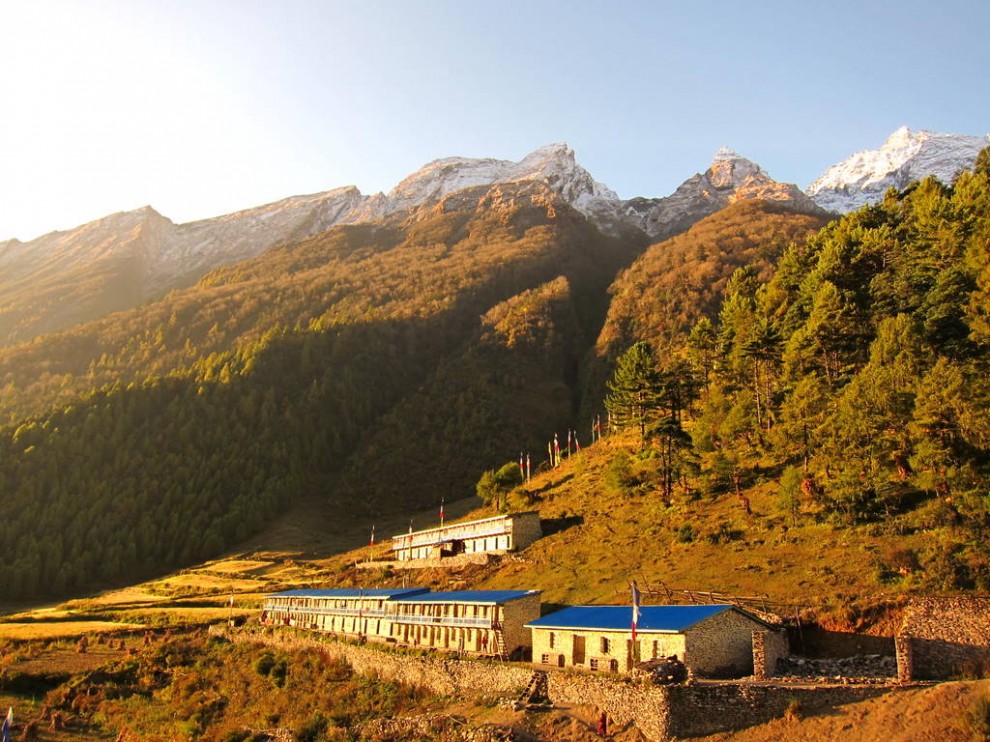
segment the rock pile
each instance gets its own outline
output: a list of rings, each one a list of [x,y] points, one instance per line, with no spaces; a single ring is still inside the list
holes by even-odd
[[[632,673],[633,677],[644,679],[656,685],[667,685],[685,682],[688,678],[688,669],[675,655],[667,658],[660,658],[641,663],[637,667]]]
[[[812,659],[797,657],[782,658],[777,661],[776,675],[786,677],[813,678],[824,681],[839,679],[863,681],[869,679],[897,677],[897,663],[895,656],[872,654],[870,655],[858,655],[842,658],[826,658]]]

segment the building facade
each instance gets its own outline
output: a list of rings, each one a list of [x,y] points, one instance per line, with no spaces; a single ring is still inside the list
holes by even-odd
[[[401,561],[424,559],[437,559],[465,554],[501,553],[523,549],[542,536],[538,512],[525,512],[504,515],[397,535],[392,538],[392,547],[394,559]]]
[[[353,589],[293,590],[266,596],[261,622],[270,625],[282,625],[406,646],[516,659],[528,657],[531,646],[531,633],[525,626],[540,615],[540,591],[474,590],[434,593],[425,588],[402,589]]]
[[[449,592],[423,593],[395,598],[389,604],[391,632],[385,639],[402,645],[518,659],[528,657],[532,645],[530,632],[525,625],[540,616],[540,591],[480,590],[466,590]]]
[[[391,599],[428,592],[428,588],[407,588],[403,589],[305,589],[291,590],[266,596],[260,621],[269,625],[281,625],[352,636],[378,636],[388,632],[386,603]]]
[[[640,662],[675,656],[697,676],[745,676],[753,673],[753,631],[767,631],[770,627],[762,621],[733,606],[724,605],[641,606],[634,643],[632,636],[632,606],[579,606],[569,607],[531,622],[534,662],[556,667],[577,667],[594,671],[627,672]]]

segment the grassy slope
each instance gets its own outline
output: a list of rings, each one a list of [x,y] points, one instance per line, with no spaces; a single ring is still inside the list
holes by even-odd
[[[611,495],[603,483],[607,465],[614,457],[634,449],[634,441],[617,435],[585,449],[554,471],[539,474],[527,488],[512,495],[515,506],[539,509],[548,534],[524,551],[489,567],[475,566],[456,571],[417,570],[409,581],[437,588],[471,587],[542,588],[546,603],[625,603],[630,578],[655,591],[663,586],[766,596],[782,610],[787,606],[817,607],[836,628],[853,628],[857,620],[847,606],[854,600],[862,607],[900,592],[876,582],[874,563],[891,539],[871,534],[868,527],[841,529],[815,523],[808,513],[800,515],[796,526],[776,505],[771,485],[757,485],[747,491],[754,514],[747,516],[732,493],[700,500],[679,499],[667,510],[650,492]],[[237,554],[122,591],[15,616],[0,631],[0,639],[17,635],[14,623],[31,625],[34,638],[48,627],[52,636],[29,659],[63,663],[75,644],[71,638],[56,639],[72,621],[87,620],[106,631],[96,620],[172,626],[224,619],[229,592],[235,591],[234,615],[254,616],[265,592],[301,585],[401,584],[403,573],[357,569],[355,563],[388,554],[388,544],[365,545],[371,523],[334,521],[332,513],[309,507],[290,513]],[[910,690],[795,721],[781,720],[713,740],[862,739],[970,739],[969,716],[979,698],[990,693],[987,680]],[[464,716],[470,726],[490,724],[524,730],[540,739],[573,742],[594,738],[589,726],[595,710],[582,707],[558,709],[549,714],[527,714],[466,703],[425,699],[425,706],[408,712]],[[128,702],[106,709],[116,726],[131,715],[169,716],[170,695]],[[448,518],[475,518],[491,515],[472,498],[447,504]],[[409,520],[405,514],[376,523],[379,538],[405,531]],[[245,699],[237,724],[269,711],[260,700]],[[437,520],[434,509],[410,514],[416,528],[428,527]],[[32,715],[29,699],[5,695],[2,700],[24,709],[22,719]],[[677,535],[688,522],[698,535],[691,543],[679,543]],[[893,617],[863,628],[890,634]],[[65,732],[41,738],[55,740],[99,738]],[[616,730],[619,740],[641,739],[635,729]],[[112,740],[111,727],[88,730]],[[652,591],[648,601],[662,602],[667,597]],[[724,534],[717,544],[706,536]],[[238,659],[250,666],[254,655]]]

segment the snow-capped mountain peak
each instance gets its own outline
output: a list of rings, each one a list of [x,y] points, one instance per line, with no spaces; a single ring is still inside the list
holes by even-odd
[[[388,193],[386,211],[391,213],[438,201],[449,194],[470,187],[520,181],[542,181],[579,210],[590,214],[599,200],[618,201],[618,196],[610,189],[594,180],[577,162],[573,151],[567,144],[557,143],[538,148],[518,162],[502,160],[452,157],[435,160],[406,178]]]
[[[709,168],[705,175],[712,186],[719,189],[730,188],[738,188],[757,180],[771,181],[770,176],[757,164],[743,157],[728,147],[724,146],[717,151]]]
[[[878,202],[889,187],[901,189],[911,182],[931,175],[946,183],[950,183],[960,171],[971,168],[980,150],[990,144],[990,135],[983,137],[941,133],[923,130],[915,132],[905,125],[892,133],[879,149],[858,152],[843,161],[832,166],[808,186],[807,191],[814,201],[824,208],[841,213],[852,211],[866,204]]]

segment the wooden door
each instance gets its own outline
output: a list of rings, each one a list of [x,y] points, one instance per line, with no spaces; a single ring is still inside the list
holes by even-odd
[[[574,635],[573,640],[573,646],[572,663],[575,665],[583,665],[585,662],[586,653],[584,636]]]

